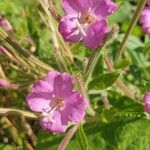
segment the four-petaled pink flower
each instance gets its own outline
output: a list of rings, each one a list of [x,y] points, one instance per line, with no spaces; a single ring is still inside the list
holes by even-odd
[[[150,0],[149,0],[147,4],[147,5],[142,12],[140,19],[140,23],[142,24],[142,28],[144,32],[150,34]]]
[[[95,49],[96,48],[103,43],[104,40],[109,30],[106,20],[107,17],[111,14],[116,11],[117,7],[117,5],[110,0],[63,0],[62,4],[62,8],[64,9],[66,16],[65,16],[60,20],[59,27],[59,31],[63,37],[65,41],[70,42],[77,42],[82,41],[86,46],[86,47]]]
[[[87,100],[83,99],[82,95],[77,92],[78,91],[73,90],[73,81],[70,75],[66,73],[60,74],[61,73],[54,71],[50,71],[44,80],[40,80],[36,82],[33,86],[32,92],[31,93],[27,95],[26,99],[27,103],[31,110],[37,112],[41,112],[41,117],[40,124],[43,129],[50,132],[59,133],[65,132],[67,128],[68,124],[68,122],[75,123],[79,122],[83,119],[85,114],[84,110],[86,109],[87,105]]]
[[[12,29],[12,27],[10,23],[7,19],[0,17],[0,27],[1,27],[6,31],[11,31]]]
[[[150,92],[146,92],[144,95],[144,111],[150,114]]]

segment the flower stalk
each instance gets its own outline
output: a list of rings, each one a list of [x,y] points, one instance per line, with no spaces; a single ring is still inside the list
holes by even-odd
[[[74,126],[69,130],[64,138],[60,144],[58,148],[58,150],[65,150],[72,137],[73,136],[80,125],[80,123]]]
[[[28,51],[26,51],[23,49],[22,48],[15,40],[8,36],[6,32],[2,29],[0,27],[0,36],[15,49],[20,55],[24,57],[24,59],[30,60],[25,63],[29,63],[27,64],[31,66],[31,68],[33,68],[33,64],[38,66],[44,70],[48,71],[53,70],[51,67],[41,61],[36,58]]]
[[[52,33],[52,38],[54,46],[55,53],[54,54],[56,53],[56,58],[57,56],[56,60],[60,62],[57,62],[65,69],[63,70],[67,70],[66,62],[68,64],[74,64],[73,56],[71,51],[67,45],[62,39],[60,35],[56,29],[55,28],[56,25],[53,18],[57,19],[55,17],[54,15],[53,17],[54,13],[53,15],[54,11],[54,8],[53,11],[53,13],[51,13],[52,12],[48,10],[54,7],[52,3],[51,2],[49,6],[49,2],[46,0],[40,0],[41,6],[42,6],[44,10],[47,15],[48,19],[48,26],[50,29]],[[55,16],[56,14],[59,19],[60,17],[56,11],[55,10]],[[61,44],[61,45],[59,44],[60,42]]]
[[[95,112],[92,107],[90,103],[89,98],[87,92],[87,88],[86,90],[85,84],[82,79],[81,75],[76,75],[74,78],[77,84],[78,88],[80,92],[83,96],[85,98],[88,100],[88,106],[86,110],[87,114],[89,114],[91,116],[95,116]]]

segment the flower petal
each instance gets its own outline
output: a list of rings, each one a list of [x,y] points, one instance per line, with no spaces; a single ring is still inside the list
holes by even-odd
[[[26,100],[27,104],[32,111],[38,112],[42,112],[47,109],[49,108],[50,98],[51,97],[50,93],[42,92],[44,93],[31,93],[27,95]]]
[[[52,117],[53,121],[48,121],[46,120],[45,122],[45,118],[42,118],[40,124],[43,129],[49,132],[60,133],[61,133],[65,132],[67,128],[68,120],[66,119],[63,118],[65,117],[62,117],[61,113],[58,111],[56,111],[54,112]]]
[[[107,25],[106,21],[98,21],[94,23],[85,30],[87,31],[85,31],[87,35],[85,37],[84,35],[83,42],[88,48],[96,49],[94,48],[96,48],[103,43],[104,40],[106,36],[109,31],[109,29]]]
[[[46,92],[51,93],[53,91],[53,87],[47,82],[40,80],[39,80],[35,83],[34,84],[32,90],[33,93],[39,93]]]
[[[87,11],[86,10],[92,5],[92,1],[94,0],[63,0],[62,4],[62,8],[63,8],[66,14],[71,14],[75,13]]]
[[[56,71],[52,71],[48,73],[45,79],[45,82],[48,82],[53,88],[54,82],[54,78],[58,76],[59,74],[60,76],[60,73]]]
[[[113,13],[117,10],[118,6],[110,0],[96,0],[95,2],[94,0],[93,9],[92,7],[93,12],[98,18],[98,20],[102,20],[106,18],[108,16]]]
[[[64,74],[57,76],[54,80],[54,92],[56,96],[63,98],[65,98],[65,99],[71,95],[73,88],[73,81],[70,75],[66,73],[62,73]]]
[[[81,41],[82,37],[82,35],[78,29],[77,25],[78,19],[77,21],[78,17],[76,14],[71,14],[69,15],[68,15],[62,18],[60,22],[59,23],[59,27],[58,29],[60,33],[63,37],[65,41],[70,42],[77,42]]]
[[[74,91],[71,96],[67,99],[67,101],[64,112],[68,115],[70,121],[76,123],[74,122],[79,122],[83,119],[85,114],[84,110],[86,109],[86,108],[88,104],[86,99],[85,101],[82,96],[82,95],[75,91]]]

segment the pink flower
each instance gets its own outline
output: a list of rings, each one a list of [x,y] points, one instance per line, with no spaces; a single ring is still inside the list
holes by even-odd
[[[11,25],[7,19],[3,18],[0,17],[0,27],[1,27],[6,31],[11,31],[12,30],[12,26]]]
[[[144,94],[144,108],[145,112],[150,113],[150,92],[148,92]]]
[[[78,42],[82,41],[86,46],[86,47],[95,49],[96,48],[103,43],[104,40],[109,30],[108,26],[106,22],[106,18],[111,14],[116,11],[117,7],[116,3],[115,5],[111,0],[63,0],[62,4],[62,8],[64,9],[66,16],[64,16],[61,20],[59,24],[59,31],[63,37],[65,41],[70,42]]]
[[[140,23],[142,24],[142,28],[144,32],[150,34],[150,1],[148,1],[148,5],[146,6],[142,12],[140,19]]]
[[[61,133],[66,131],[68,124],[69,121],[73,123],[76,123],[81,121],[84,117],[85,113],[84,111],[87,106],[87,101],[83,99],[82,95],[78,93],[79,92],[73,90],[73,81],[70,75],[66,73],[60,74],[61,73],[54,71],[50,71],[44,80],[40,80],[36,82],[33,86],[32,92],[31,93],[27,95],[26,100],[28,105],[32,111],[39,112],[41,113],[41,117],[40,124],[43,129],[50,132]]]

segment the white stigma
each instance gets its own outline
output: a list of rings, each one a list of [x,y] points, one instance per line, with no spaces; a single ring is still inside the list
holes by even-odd
[[[86,31],[85,33],[83,26],[79,23],[78,19],[76,23],[79,30],[83,35],[83,36],[87,36]]]

